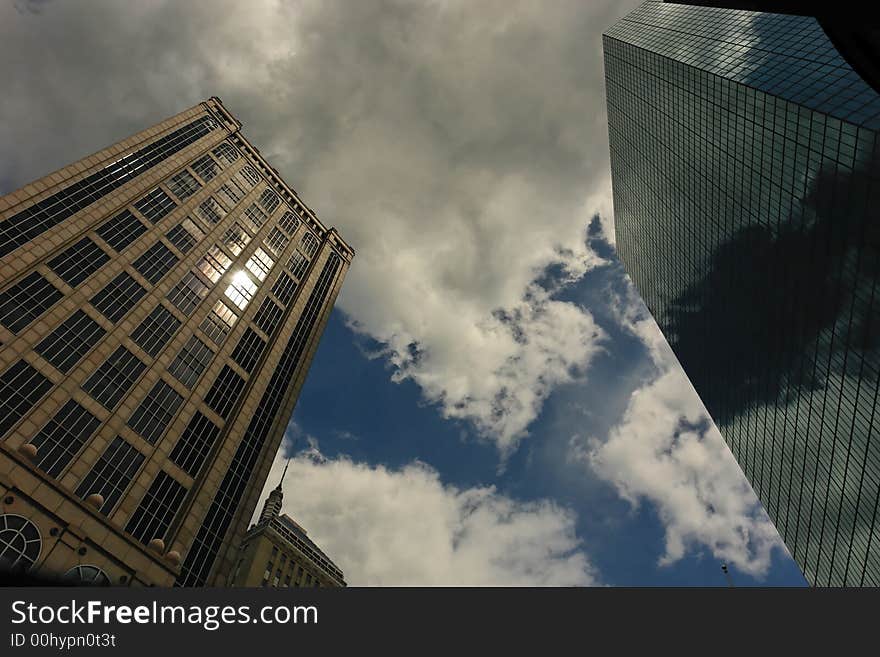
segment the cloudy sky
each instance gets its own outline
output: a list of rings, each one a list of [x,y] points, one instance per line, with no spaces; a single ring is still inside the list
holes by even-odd
[[[275,486],[285,456],[294,456],[285,484],[285,508],[341,567],[352,584],[725,585],[719,564],[729,562],[736,584],[800,584],[804,582],[615,256],[600,34],[637,3],[600,0],[512,1],[173,1],[18,0],[0,5],[0,69],[5,85],[0,111],[0,192],[6,192],[216,94],[244,124],[244,132],[328,225],[336,226],[358,252],[306,383],[268,485]]]

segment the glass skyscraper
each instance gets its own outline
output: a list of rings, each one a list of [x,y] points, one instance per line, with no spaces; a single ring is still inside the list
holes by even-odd
[[[880,251],[880,140],[880,96],[841,57],[815,18],[651,1],[628,15],[603,35],[617,250],[633,280],[807,580],[814,585],[880,585],[880,419],[876,414],[880,372],[880,299],[876,299]]]
[[[0,199],[0,567],[112,584],[199,585],[225,583],[354,251],[334,229],[326,227],[241,133],[241,125],[215,97]]]

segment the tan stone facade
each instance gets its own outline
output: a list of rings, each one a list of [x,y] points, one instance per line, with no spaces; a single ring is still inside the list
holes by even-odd
[[[114,584],[223,584],[255,505],[354,252],[333,229],[327,229],[240,133],[241,125],[215,97],[0,199],[0,488],[0,541],[24,536],[19,517],[28,519],[40,534],[40,548],[30,567],[35,572],[63,573],[78,565],[96,566]]]

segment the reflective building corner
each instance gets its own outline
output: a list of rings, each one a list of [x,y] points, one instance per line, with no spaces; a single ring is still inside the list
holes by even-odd
[[[880,451],[876,413],[880,365],[880,311],[875,297],[880,265],[880,140],[880,94],[845,61],[815,17],[650,0],[620,21],[603,35],[616,239],[622,261],[797,563],[813,586],[880,586]]]

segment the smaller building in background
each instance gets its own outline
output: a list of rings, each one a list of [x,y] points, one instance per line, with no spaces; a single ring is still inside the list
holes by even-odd
[[[280,514],[283,495],[280,481],[278,486],[269,494],[257,523],[250,528],[243,539],[235,568],[229,579],[229,586],[246,587],[346,587],[343,573],[312,540],[308,538],[306,530],[285,514]],[[286,465],[281,482],[287,469]]]

